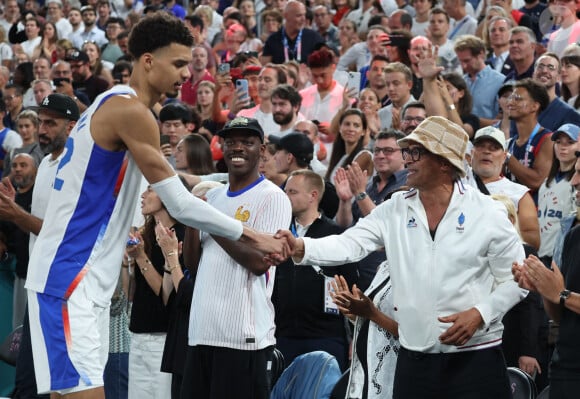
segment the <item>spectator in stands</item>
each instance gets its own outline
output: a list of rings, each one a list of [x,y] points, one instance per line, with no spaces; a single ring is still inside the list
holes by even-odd
[[[339,31],[337,27],[333,25],[331,20],[332,16],[330,12],[330,8],[325,5],[318,5],[313,8],[314,20],[316,24],[316,31],[321,35],[325,42],[328,46],[334,49],[339,49]]]
[[[387,91],[391,103],[385,107],[381,108],[378,112],[378,116],[380,120],[380,128],[383,129],[393,128],[398,129],[400,126],[400,114],[403,107],[408,103],[417,100],[411,95],[411,90],[413,86],[413,75],[411,69],[407,66],[400,62],[391,62],[385,70]]]
[[[123,52],[119,46],[118,41],[118,37],[121,32],[125,29],[125,22],[120,18],[115,17],[111,17],[107,20],[105,28],[106,36],[108,43],[104,45],[101,49],[101,59],[114,64],[119,58],[123,56]]]
[[[343,53],[339,59],[337,66],[338,70],[349,70],[349,68],[352,64],[356,64],[356,70],[359,70],[368,65],[375,56],[380,55],[386,56],[386,51],[385,47],[381,45],[380,37],[388,32],[386,28],[380,25],[374,25],[369,28],[366,38],[366,41],[354,44],[347,51]]]
[[[525,27],[515,27],[510,30],[509,47],[509,59],[514,63],[514,69],[506,75],[505,82],[530,78],[533,76],[535,56],[536,37],[533,31]]]
[[[282,15],[279,10],[273,9],[265,11],[261,13],[262,26],[262,32],[260,38],[265,44],[269,36],[278,31],[281,27],[283,23],[283,19]]]
[[[36,104],[36,105],[40,105],[40,104],[45,97],[52,93],[52,82],[47,79],[38,79],[32,82],[32,87]]]
[[[413,0],[412,4],[415,11],[415,15],[413,18],[411,32],[414,36],[427,36],[429,25],[429,20],[430,12],[437,3],[436,1],[432,0]]]
[[[342,370],[347,369],[348,357],[348,342],[344,320],[332,302],[330,295],[330,287],[333,275],[340,274],[345,278],[349,286],[357,281],[357,264],[344,264],[323,270],[315,265],[308,267],[296,267],[296,265],[289,259],[276,267],[275,287],[272,296],[276,317],[276,346],[284,356],[285,363],[289,364],[299,355],[317,350],[323,350],[334,356]],[[317,238],[339,233],[344,230],[318,210],[324,190],[324,180],[313,171],[303,169],[291,172],[284,189],[292,205],[292,221],[290,228],[297,237],[312,237]]]
[[[40,147],[38,140],[38,132],[39,124],[37,112],[30,110],[24,110],[17,116],[17,130],[22,140],[22,144],[20,147],[14,148],[4,157],[4,169],[2,175],[1,174],[2,179],[10,175],[11,167],[11,160],[16,155],[20,153],[26,153],[32,156],[36,165],[39,165],[45,155],[44,151]]]
[[[491,19],[489,23],[489,37],[490,45],[492,50],[490,56],[485,62],[497,71],[506,76],[513,68],[513,65],[511,59],[509,59],[509,44],[510,30],[512,27],[511,19],[497,16]]]
[[[357,109],[347,109],[341,116],[339,122],[339,132],[334,141],[327,172],[325,178],[330,181],[333,181],[338,169],[348,167],[352,162],[356,161],[364,172],[366,170],[367,176],[371,176],[373,169],[371,152],[364,149],[364,143],[365,133],[368,127],[366,117],[363,112]]]
[[[339,29],[339,46],[340,56],[343,56],[352,46],[360,41],[360,40],[357,34],[356,26],[354,22],[346,19],[342,19],[338,25]]]
[[[531,256],[522,264],[514,265],[513,269],[514,277],[521,287],[538,292],[542,297],[545,309],[549,317],[559,324],[559,334],[550,366],[550,398],[573,399],[580,388],[580,383],[575,372],[579,364],[578,355],[580,350],[577,339],[579,322],[577,301],[579,289],[578,284],[577,265],[579,260],[580,238],[580,230],[576,226],[565,236],[562,252],[562,261],[560,266],[553,262],[550,270],[536,257]],[[571,180],[571,184],[576,190],[575,204],[580,206],[580,152],[576,152],[575,173]]]
[[[66,61],[69,62],[72,73],[72,80],[73,88],[81,92],[87,96],[91,104],[97,96],[105,91],[109,88],[109,83],[99,77],[94,75],[91,69],[89,56],[85,52],[76,50],[70,53]]]
[[[295,60],[301,63],[305,63],[314,49],[315,45],[325,41],[317,32],[304,27],[306,10],[304,4],[296,0],[289,0],[285,7],[283,15],[285,23],[279,31],[271,35],[266,41],[260,61],[263,65],[272,62],[277,64],[286,62],[290,60]]]
[[[187,81],[182,84],[181,93],[181,100],[184,102],[193,106],[197,104],[197,90],[201,81],[206,81],[215,82],[215,80],[208,69],[208,54],[205,47],[198,45],[193,48],[192,53],[192,61],[190,64],[191,77]]]
[[[523,241],[534,248],[540,248],[540,232],[535,204],[529,192],[529,188],[520,184],[511,181],[502,175],[503,167],[505,163],[507,144],[504,133],[495,127],[486,127],[477,131],[474,138],[471,162],[474,179],[470,181],[483,193],[487,195],[494,194],[506,195],[512,202],[516,210],[519,222],[519,232]]]
[[[549,103],[549,97],[545,87],[530,79],[526,79],[515,82],[514,90],[509,99],[508,108],[510,118],[515,122],[518,134],[512,138],[509,144],[506,164],[511,180],[527,186],[532,192],[535,201],[537,204],[537,190],[548,175],[553,156],[553,143],[549,139],[551,132],[543,127],[538,121],[538,115],[546,109]]]
[[[464,35],[456,39],[454,47],[463,70],[466,83],[468,88],[471,93],[478,93],[473,99],[473,107],[471,112],[479,118],[482,126],[490,125],[495,118],[498,112],[497,92],[504,82],[505,76],[485,64],[486,54],[485,45],[481,39],[470,35]]]
[[[299,113],[302,98],[298,92],[291,86],[285,84],[279,86],[272,91],[271,99],[273,119],[280,127],[279,136],[283,136],[293,131],[296,123],[303,118]]]
[[[47,15],[47,19],[49,23],[50,21],[56,29],[55,37],[68,39],[71,33],[73,32],[73,28],[69,21],[65,16],[63,10],[63,5],[61,0],[50,0],[46,2]]]
[[[287,174],[283,173],[279,173],[277,168],[275,159],[275,155],[277,151],[277,146],[272,143],[268,143],[265,147],[265,151],[263,155],[260,160],[259,167],[259,173],[278,186],[282,188],[285,183],[287,178]]]
[[[307,120],[317,120],[321,122],[330,122],[342,103],[342,99],[344,88],[333,77],[336,67],[334,56],[332,52],[326,48],[322,48],[314,52],[308,57],[308,65],[310,69],[312,77],[313,85],[300,91],[302,98],[302,103],[300,111]]]
[[[577,7],[575,2],[569,1],[560,1],[550,8],[553,18],[558,21],[559,29],[549,35],[549,40],[547,46],[547,50],[554,53],[559,57],[561,57],[565,49],[569,44],[573,44],[580,40],[580,21],[577,16]]]
[[[1,108],[5,108],[1,111],[4,113],[3,118],[3,123],[4,127],[9,127],[13,132],[17,127],[16,123],[16,119],[19,113],[24,109],[23,104],[23,91],[22,87],[14,84],[9,84],[5,86],[2,97],[6,106]]]
[[[566,124],[557,129],[553,134],[551,138],[554,143],[554,154],[549,174],[538,190],[538,216],[540,224],[541,242],[538,252],[538,256],[548,268],[551,264],[556,239],[560,231],[560,221],[576,210],[573,199],[574,194],[573,189],[570,185],[570,180],[574,174],[575,152],[580,150],[578,143],[580,128],[572,124]]]
[[[427,116],[425,106],[422,102],[408,102],[403,108],[401,112],[400,130],[406,135],[409,135],[419,124],[425,120]]]
[[[572,107],[560,99],[556,94],[556,86],[560,80],[561,66],[558,57],[553,53],[548,52],[539,57],[536,61],[533,78],[537,83],[543,85],[547,90],[549,96],[550,102],[546,109],[541,112],[538,118],[538,122],[548,130],[553,131],[567,123],[571,123],[580,126],[580,114]]]
[[[438,56],[437,65],[444,67],[445,71],[449,72],[453,71],[462,72],[460,64],[454,49],[453,41],[448,38],[448,33],[450,29],[450,16],[442,9],[438,8],[434,8],[430,11],[429,18],[429,37],[433,45],[438,47]]]
[[[580,96],[577,95],[580,93],[580,49],[575,43],[566,48],[560,61],[561,63],[561,85],[562,99],[578,111],[580,108]]]
[[[70,38],[75,48],[80,49],[85,42],[90,41],[97,43],[98,46],[102,46],[107,43],[105,32],[97,27],[96,22],[96,15],[94,7],[90,5],[85,5],[80,10],[82,19],[84,26],[84,30],[79,30],[74,34]]]
[[[274,133],[280,132],[280,127],[273,119],[271,96],[273,91],[278,85],[286,83],[286,74],[281,66],[274,64],[268,64],[264,66],[259,75],[258,90],[258,94],[260,98],[260,103],[254,107],[239,111],[237,115],[256,119],[267,135]]]
[[[448,34],[448,38],[453,41],[455,41],[465,35],[474,35],[477,27],[477,21],[471,16],[466,13],[466,0],[443,0],[442,7],[454,21],[449,28],[451,28]]]
[[[195,124],[192,110],[185,104],[178,102],[172,102],[162,107],[159,113],[159,120],[161,124],[161,135],[169,136],[169,142],[161,147],[163,154],[167,157],[169,162],[175,167],[175,158],[178,144],[183,138],[194,130]]]
[[[173,230],[179,241],[183,241],[185,227],[170,216],[161,200],[152,188],[148,187],[142,194],[141,210],[146,219],[142,228],[133,234],[138,244],[127,246],[127,253],[133,261],[134,279],[135,285],[130,318],[131,344],[129,354],[129,364],[128,393],[130,398],[170,398],[172,390],[172,375],[160,371],[163,351],[165,344],[169,319],[169,310],[165,306],[165,302],[173,290],[172,287],[166,293],[163,289],[163,278],[165,269],[174,265],[165,265],[165,260],[161,248],[157,245],[155,227],[159,222]]]
[[[270,137],[271,142],[277,146],[277,150],[274,156],[277,172],[288,175],[297,170],[309,168],[314,156],[314,146],[308,137],[299,131],[289,134],[283,137],[273,136]],[[325,188],[321,196],[320,208],[326,216],[332,219],[336,214],[338,207],[338,199],[334,185],[329,181],[325,179]],[[283,190],[285,187],[285,182],[280,186]]]
[[[40,35],[41,28],[40,23],[36,18],[31,18],[26,20],[25,27],[26,40],[19,44],[23,52],[31,59],[32,59],[34,53],[34,49],[41,43],[42,38]]]

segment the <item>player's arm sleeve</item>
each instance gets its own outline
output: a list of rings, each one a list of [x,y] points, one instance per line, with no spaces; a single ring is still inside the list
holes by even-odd
[[[180,180],[177,175],[175,175],[151,185],[162,201],[170,215],[180,222],[191,227],[232,240],[236,241],[242,236],[243,230],[243,226],[241,222],[227,216],[200,199],[189,193]]]

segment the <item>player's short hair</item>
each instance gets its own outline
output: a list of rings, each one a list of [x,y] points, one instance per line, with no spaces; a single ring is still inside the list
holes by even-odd
[[[174,43],[190,47],[193,45],[193,37],[183,22],[179,19],[165,12],[157,12],[145,17],[135,25],[130,34],[128,43],[129,53],[136,59],[146,53],[150,53],[161,48],[167,47]]]

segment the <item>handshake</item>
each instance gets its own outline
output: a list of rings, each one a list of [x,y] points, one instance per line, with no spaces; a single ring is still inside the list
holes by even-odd
[[[264,257],[263,261],[271,265],[277,265],[281,263],[291,256],[300,259],[304,256],[304,244],[302,239],[297,238],[288,230],[280,230],[273,235],[259,232],[249,228],[245,227],[241,241],[262,253]]]

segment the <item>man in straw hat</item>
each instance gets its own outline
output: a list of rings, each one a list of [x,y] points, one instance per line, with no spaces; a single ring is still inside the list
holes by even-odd
[[[408,137],[398,140],[408,172],[407,184],[413,188],[406,192],[397,193],[343,234],[319,239],[294,238],[289,231],[278,231],[278,236],[286,237],[291,247],[295,263],[325,266],[355,262],[380,247],[384,247],[390,264],[393,293],[393,305],[401,343],[394,383],[394,398],[512,398],[501,347],[502,330],[501,317],[527,294],[513,281],[510,271],[512,262],[524,258],[524,252],[519,237],[504,212],[489,198],[470,187],[463,186],[460,179],[465,173],[463,162],[468,136],[462,128],[442,117],[434,116],[426,119]],[[361,292],[353,286],[353,291],[344,290],[335,293],[335,300],[341,311],[359,314],[368,301],[360,299]]]

